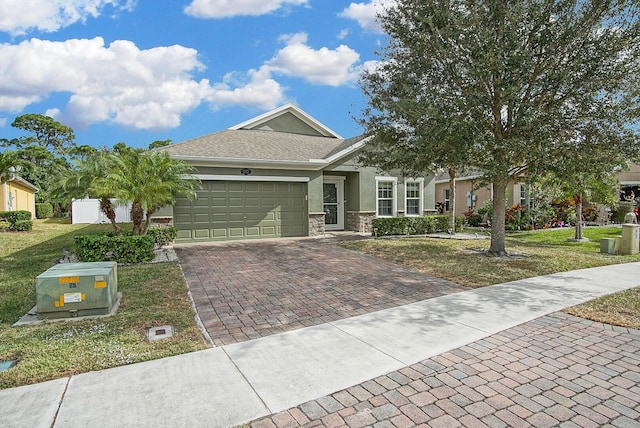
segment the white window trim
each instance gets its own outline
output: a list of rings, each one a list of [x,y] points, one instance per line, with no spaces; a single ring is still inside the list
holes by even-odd
[[[406,179],[405,182],[404,194],[405,212],[405,216],[412,217],[418,217],[423,215],[423,203],[424,199],[423,195],[424,189],[424,178],[420,178],[416,179]],[[420,191],[419,198],[419,209],[418,214],[408,214],[407,200],[409,199],[407,196],[407,183],[418,183]],[[415,199],[414,197],[410,199]]]
[[[378,176],[375,178],[376,184],[375,188],[376,200],[376,207],[375,205],[376,213],[376,217],[384,218],[397,217],[397,187],[398,181],[397,177],[392,177]],[[392,182],[393,186],[392,193],[392,216],[384,215],[379,215],[378,210],[379,209],[378,184],[381,182]]]

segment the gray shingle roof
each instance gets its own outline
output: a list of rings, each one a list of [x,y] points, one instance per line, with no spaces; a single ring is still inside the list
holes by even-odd
[[[312,159],[326,159],[347,149],[362,140],[362,136],[345,140],[336,138],[313,136],[274,131],[242,129],[238,130],[226,130],[185,141],[174,145],[165,146],[160,149],[168,152],[171,156],[208,159],[235,159],[281,161],[286,162],[307,162]]]

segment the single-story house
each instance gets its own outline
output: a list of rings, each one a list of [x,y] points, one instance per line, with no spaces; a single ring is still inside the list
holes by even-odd
[[[478,209],[484,207],[485,203],[493,199],[493,185],[484,183],[481,171],[471,170],[459,173],[455,179],[456,186],[455,199],[455,216],[462,216],[471,209],[476,213]],[[530,187],[527,183],[516,180],[510,180],[507,189],[507,202],[509,206],[521,204],[526,207],[530,198]],[[448,171],[437,173],[435,180],[435,185],[436,203],[442,203],[445,213],[449,213],[451,205],[451,196]]]
[[[35,194],[38,190],[37,187],[21,177],[15,174],[11,174],[9,178],[1,182],[0,201],[0,211],[15,211],[22,210],[31,212],[32,219],[36,217],[35,202]]]
[[[456,201],[455,212],[457,216],[462,216],[471,209],[475,212],[493,198],[493,189],[491,184],[487,184],[483,181],[481,172],[476,170],[462,171],[456,178]],[[620,171],[617,175],[620,185],[620,201],[632,202],[636,205],[640,205],[640,165],[632,164],[628,170]],[[524,181],[511,179],[507,188],[507,204],[511,206],[520,204],[525,207],[529,205],[531,197],[531,186]],[[436,174],[435,181],[435,195],[436,204],[442,203],[445,213],[449,212],[451,204],[448,172],[444,171]]]
[[[411,178],[385,173],[358,164],[357,156],[367,143],[363,136],[345,139],[296,106],[288,104],[225,130],[160,148],[176,159],[183,160],[196,168],[195,176],[201,180],[202,186],[195,201],[180,197],[169,215],[178,231],[177,242],[183,242],[259,238],[315,236],[334,230],[346,230],[370,233],[373,218],[428,214],[435,212],[434,175]]]

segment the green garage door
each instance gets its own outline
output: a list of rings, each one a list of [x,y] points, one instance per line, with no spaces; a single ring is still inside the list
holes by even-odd
[[[288,182],[203,181],[196,202],[180,197],[174,208],[174,224],[178,231],[177,242],[184,242],[256,238],[295,237],[308,236],[307,183]]]

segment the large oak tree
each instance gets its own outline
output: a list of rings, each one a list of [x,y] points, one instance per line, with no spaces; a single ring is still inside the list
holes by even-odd
[[[638,0],[397,0],[378,18],[389,37],[388,45],[380,52],[381,61],[363,74],[361,85],[369,100],[369,107],[363,111],[361,121],[372,138],[371,150],[387,154],[386,168],[395,165],[404,169],[421,171],[438,164],[464,165],[482,170],[494,191],[492,232],[490,254],[505,254],[505,199],[509,179],[524,174],[532,176],[573,163],[576,144],[588,137],[597,151],[603,144],[608,152],[635,157],[638,151],[637,123],[640,112],[637,82],[640,60],[640,33],[639,4]],[[589,167],[588,157],[579,160]]]

